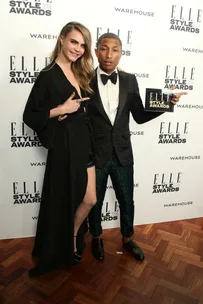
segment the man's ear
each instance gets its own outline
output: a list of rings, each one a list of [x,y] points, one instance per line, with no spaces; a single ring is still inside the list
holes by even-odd
[[[98,58],[98,49],[96,47],[95,49],[94,52],[95,50],[95,54]]]

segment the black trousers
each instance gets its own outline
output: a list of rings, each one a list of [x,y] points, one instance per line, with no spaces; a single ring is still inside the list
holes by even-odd
[[[123,237],[131,237],[134,232],[133,227],[134,213],[134,209],[133,192],[134,188],[133,171],[133,165],[127,166],[125,167],[121,166],[114,152],[111,157],[111,158],[105,167],[101,168],[96,168],[96,182],[97,202],[95,206],[91,210],[89,217],[89,230],[93,237],[99,236],[102,232],[101,219],[101,215],[102,207],[106,191],[108,176],[111,176],[112,183],[118,202],[120,210],[120,223],[121,233]]]

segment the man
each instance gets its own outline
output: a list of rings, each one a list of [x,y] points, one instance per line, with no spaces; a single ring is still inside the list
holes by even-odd
[[[110,175],[120,209],[120,219],[121,231],[124,247],[138,260],[144,260],[144,254],[141,248],[132,240],[133,236],[134,205],[133,196],[134,181],[133,180],[133,157],[130,139],[129,122],[129,117],[130,113],[138,124],[144,123],[162,114],[159,113],[145,112],[139,92],[137,81],[134,75],[127,73],[118,71],[117,68],[122,52],[122,43],[118,36],[112,33],[105,33],[98,40],[95,52],[100,66],[96,70],[96,75],[92,83],[92,88],[94,92],[93,97],[88,106],[88,111],[91,119],[96,167],[96,179],[97,203],[92,209],[89,215],[89,230],[93,237],[92,242],[92,253],[97,260],[104,260],[104,246],[102,237],[101,214],[102,206],[106,190],[108,177]],[[181,95],[185,93],[175,94],[172,102],[176,103]]]

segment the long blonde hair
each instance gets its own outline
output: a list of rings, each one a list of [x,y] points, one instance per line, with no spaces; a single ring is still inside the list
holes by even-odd
[[[94,74],[93,59],[93,57],[91,51],[92,40],[90,31],[83,25],[81,23],[75,22],[68,22],[62,29],[57,40],[55,47],[50,57],[52,63],[55,60],[59,54],[61,50],[61,36],[65,37],[74,29],[79,31],[82,35],[84,39],[85,43],[85,51],[83,55],[74,62],[71,65],[72,70],[81,88],[88,92],[92,93],[93,91],[90,86],[90,83]]]

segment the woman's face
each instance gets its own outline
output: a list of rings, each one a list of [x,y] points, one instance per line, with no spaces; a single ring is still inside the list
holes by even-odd
[[[74,62],[84,54],[85,50],[85,42],[83,36],[79,31],[74,29],[69,33],[68,33],[66,37],[61,37],[61,51],[64,57],[70,62]]]

